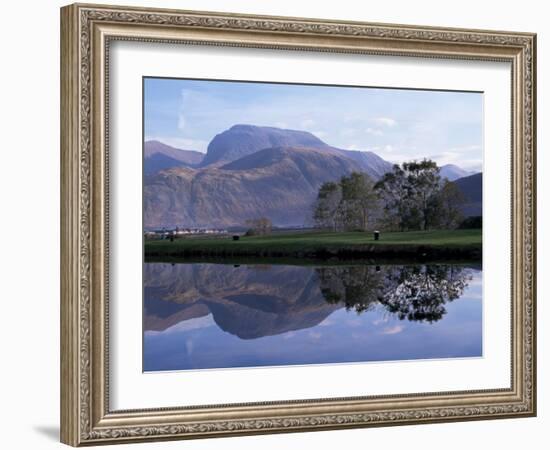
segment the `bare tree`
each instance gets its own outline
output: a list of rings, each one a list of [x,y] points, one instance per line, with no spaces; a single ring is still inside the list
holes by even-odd
[[[246,224],[249,228],[246,235],[266,235],[272,233],[272,224],[271,220],[265,217],[261,217],[259,218],[246,220]]]

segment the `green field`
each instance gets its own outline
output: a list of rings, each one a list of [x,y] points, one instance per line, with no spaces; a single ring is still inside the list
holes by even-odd
[[[265,236],[242,237],[234,242],[230,236],[210,238],[185,238],[177,239],[172,242],[168,240],[154,240],[145,242],[145,257],[156,258],[166,256],[176,257],[205,256],[303,257],[308,258],[319,258],[334,257],[338,258],[385,257],[423,257],[480,259],[482,238],[481,229],[469,230],[423,231],[381,233],[380,240],[375,241],[371,232],[278,232]]]

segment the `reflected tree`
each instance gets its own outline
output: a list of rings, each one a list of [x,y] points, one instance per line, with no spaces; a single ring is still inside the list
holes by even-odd
[[[384,285],[382,272],[376,270],[374,266],[366,266],[324,267],[316,268],[320,281],[320,290],[326,301],[333,304],[339,303],[343,303],[348,311],[352,309],[360,313],[370,309],[379,301]]]
[[[449,265],[431,265],[429,266],[392,266],[377,268],[370,266],[325,267],[316,269],[320,280],[320,289],[326,301],[330,303],[343,303],[347,310],[353,309],[359,313],[372,309],[377,304],[381,305],[390,313],[395,315],[401,320],[435,322],[441,319],[446,313],[445,305],[461,296],[472,277],[471,272],[465,267]]]
[[[379,302],[391,313],[395,314],[401,320],[434,322],[440,320],[446,312],[445,305],[461,296],[472,277],[470,271],[464,267],[448,265],[434,265],[430,266],[420,266],[402,267],[396,270],[390,270],[387,277],[388,285],[392,286]]]

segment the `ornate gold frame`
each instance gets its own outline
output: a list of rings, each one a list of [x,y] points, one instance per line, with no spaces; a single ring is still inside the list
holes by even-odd
[[[152,440],[320,430],[327,429],[530,416],[536,415],[535,262],[536,227],[535,194],[535,64],[536,38],[535,34],[394,25],[219,13],[164,10],[75,4],[61,9],[61,395],[61,441],[74,446]],[[108,390],[108,242],[107,238],[108,216],[108,156],[107,65],[111,40],[128,40],[208,44],[212,45],[447,58],[508,61],[512,67],[512,328],[512,383],[509,389],[280,402],[152,410],[110,411]]]

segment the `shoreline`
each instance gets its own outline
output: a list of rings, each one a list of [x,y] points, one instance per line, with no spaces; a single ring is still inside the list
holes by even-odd
[[[380,261],[447,261],[452,260],[481,261],[482,254],[481,230],[458,230],[450,232],[433,231],[421,232],[388,233],[384,236],[385,240],[375,241],[364,233],[318,233],[284,234],[241,238],[236,241],[228,239],[186,239],[145,241],[144,250],[145,260],[210,259],[229,259],[280,260],[285,259],[297,261],[351,261],[358,260],[375,262]]]
[[[144,250],[145,260],[162,258],[185,259],[239,258],[272,259],[316,260],[337,260],[342,261],[365,260],[406,260],[413,261],[432,260],[436,261],[455,260],[482,260],[482,246],[454,247],[444,247],[421,245],[402,245],[386,244],[337,249],[323,248],[309,251],[299,250],[292,251],[263,249],[201,249],[169,248],[161,250]]]

